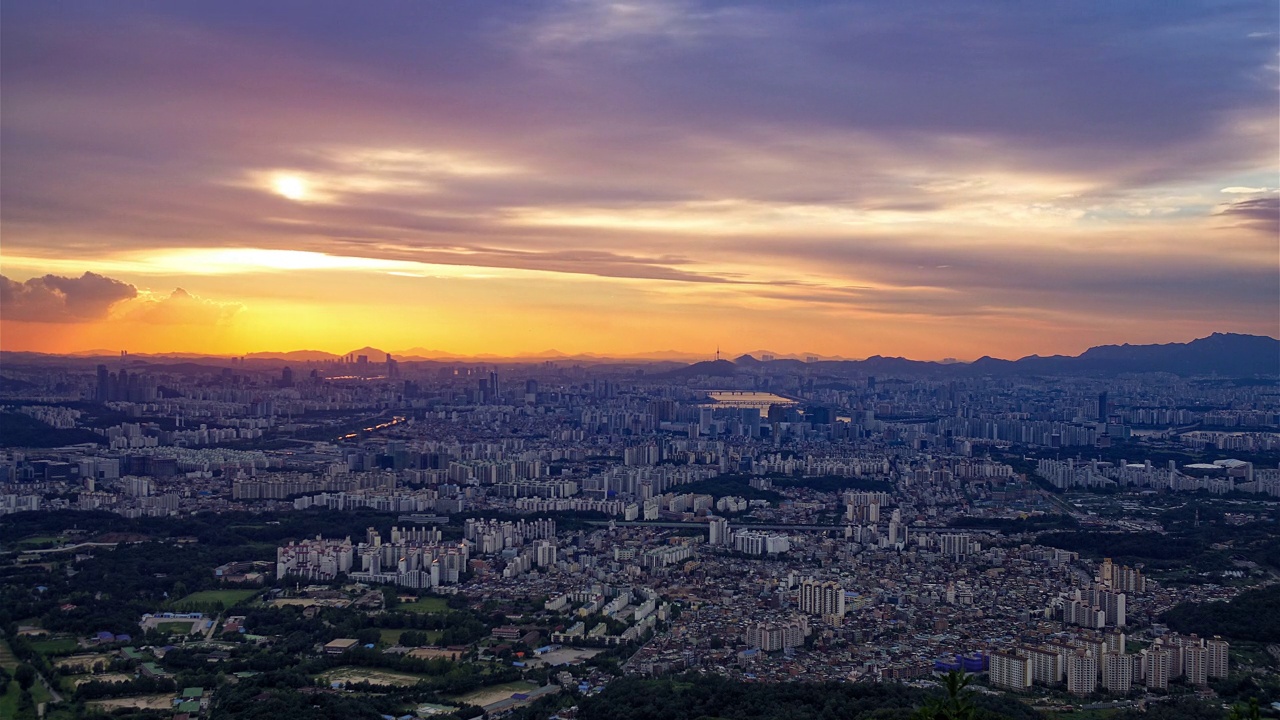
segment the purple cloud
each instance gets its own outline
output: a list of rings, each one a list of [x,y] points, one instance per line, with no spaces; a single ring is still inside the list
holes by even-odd
[[[19,283],[0,274],[0,311],[5,319],[29,322],[82,322],[103,319],[115,303],[137,297],[137,289],[132,285],[87,271],[79,278],[47,275]]]

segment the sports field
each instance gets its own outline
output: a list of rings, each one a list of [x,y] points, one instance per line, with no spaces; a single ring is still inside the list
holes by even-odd
[[[112,656],[108,654],[84,654],[82,655],[74,655],[57,660],[54,664],[57,668],[69,668],[71,673],[86,673],[91,672],[93,667],[100,662],[104,667],[110,664]]]
[[[220,602],[224,608],[229,608],[257,594],[259,590],[245,589],[225,589],[223,590],[208,590],[191,593],[177,602],[176,607],[183,608],[201,609]]]
[[[529,693],[538,688],[537,684],[525,681],[514,681],[498,685],[490,686],[449,700],[455,702],[475,705],[483,707],[509,698],[516,693]]]
[[[18,659],[13,654],[11,649],[5,640],[0,640],[0,666],[6,670],[11,671],[15,669],[19,663]]]
[[[38,640],[31,643],[32,648],[44,655],[58,655],[65,654],[75,651],[79,646],[78,641],[74,638],[67,637],[59,638]]]
[[[103,710],[109,713],[114,710],[122,708],[148,709],[155,710],[170,710],[173,706],[173,693],[167,694],[127,697],[87,701],[85,707]]]
[[[411,603],[404,603],[397,606],[396,609],[411,612],[427,614],[436,613],[443,613],[448,611],[448,606],[445,599],[437,597],[422,597]]]
[[[414,685],[424,678],[414,674],[396,671],[371,668],[355,667],[340,667],[326,671],[320,675],[327,683],[338,682],[350,683],[367,682],[371,684],[402,687]]]
[[[380,629],[381,641],[388,645],[395,645],[400,643],[401,637],[405,630],[397,629]],[[437,630],[425,631],[429,643],[437,643],[444,632]]]
[[[156,630],[163,633],[174,634],[190,634],[194,632],[196,627],[203,621],[195,620],[173,620],[155,623]]]

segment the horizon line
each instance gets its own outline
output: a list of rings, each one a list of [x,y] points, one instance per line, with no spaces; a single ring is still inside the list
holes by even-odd
[[[0,354],[22,354],[75,359],[112,358],[133,356],[143,358],[246,360],[262,361],[331,362],[369,350],[406,362],[492,362],[499,361],[524,362],[565,359],[665,362],[689,361],[694,358],[703,358],[691,362],[735,362],[739,358],[749,357],[758,362],[766,362],[763,356],[773,356],[772,360],[798,360],[804,362],[863,362],[872,358],[895,359],[943,365],[971,364],[985,358],[1010,362],[1035,357],[1078,357],[1092,349],[1102,347],[1152,347],[1164,345],[1183,345],[1217,336],[1233,336],[1261,338],[1277,341],[1277,337],[1248,333],[1214,332],[1191,340],[1160,343],[1091,345],[1075,355],[1034,353],[1016,358],[1001,358],[989,354],[970,359],[947,357],[939,359],[919,359],[898,355],[883,355],[876,353],[862,357],[853,357],[803,352],[782,352],[758,349],[744,352],[713,351],[706,353],[675,350],[658,350],[619,354],[586,352],[568,353],[554,350],[506,355],[495,353],[464,354],[445,351],[429,351],[439,355],[428,356],[413,352],[419,348],[390,352],[369,345],[342,353],[313,349],[253,351],[233,354],[191,351],[135,352],[100,348],[60,353],[0,348]],[[322,358],[289,358],[284,356],[305,353],[329,356]],[[383,363],[385,359],[370,359],[370,364]],[[733,358],[721,357],[716,355],[729,355]]]

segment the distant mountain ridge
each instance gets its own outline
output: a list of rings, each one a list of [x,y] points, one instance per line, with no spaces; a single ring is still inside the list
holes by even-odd
[[[1090,348],[1078,356],[1028,356],[1013,362],[983,357],[968,366],[985,372],[1012,371],[1021,374],[1109,374],[1163,372],[1180,375],[1267,376],[1280,376],[1280,340],[1271,337],[1239,334],[1216,333],[1187,343],[1174,343],[1143,345],[1107,345]]]
[[[874,355],[862,360],[817,357],[813,362],[773,353],[743,354],[732,360],[696,360],[707,356],[675,351],[660,351],[627,356],[587,353],[568,355],[555,350],[511,356],[455,354],[418,347],[390,354],[401,362],[535,362],[550,360],[564,362],[632,364],[645,363],[665,365],[664,371],[650,375],[656,378],[728,377],[746,372],[799,372],[805,369],[887,376],[895,375],[961,377],[989,375],[1105,375],[1158,372],[1182,375],[1214,375],[1232,377],[1280,377],[1280,341],[1273,337],[1231,333],[1216,333],[1189,342],[1141,345],[1107,345],[1092,347],[1077,356],[1027,356],[1014,361],[985,356],[968,364],[950,359],[938,362]],[[264,363],[337,361],[348,355],[366,355],[371,363],[382,363],[387,353],[371,346],[340,355],[316,350],[247,353],[243,358]],[[59,355],[21,351],[0,351],[8,361],[38,361],[42,358],[65,358],[82,364],[119,359],[117,352],[102,350]],[[168,359],[223,364],[228,357],[196,353],[129,353],[130,362],[150,364]],[[673,367],[676,363],[693,361],[690,365]]]
[[[953,376],[1004,375],[1106,375],[1161,372],[1186,376],[1213,375],[1236,377],[1280,377],[1280,340],[1265,336],[1228,333],[1216,333],[1189,342],[1143,345],[1109,345],[1092,347],[1078,356],[1027,356],[1013,361],[987,357],[968,363],[919,361],[896,357],[873,356],[862,361],[822,361],[810,363],[788,360],[776,360],[764,363],[753,358],[739,358],[739,363],[772,366],[780,364],[804,365],[874,374],[940,375]]]

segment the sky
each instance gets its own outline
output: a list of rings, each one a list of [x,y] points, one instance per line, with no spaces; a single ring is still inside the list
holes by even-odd
[[[856,358],[879,354],[926,359],[1075,354],[1097,344],[1188,341],[1217,331],[1280,335],[1280,6],[1273,2],[900,2],[779,3],[625,2],[139,2],[4,2],[0,50],[0,344],[3,350],[245,353],[313,349],[344,353],[361,346],[468,354],[770,351]]]

